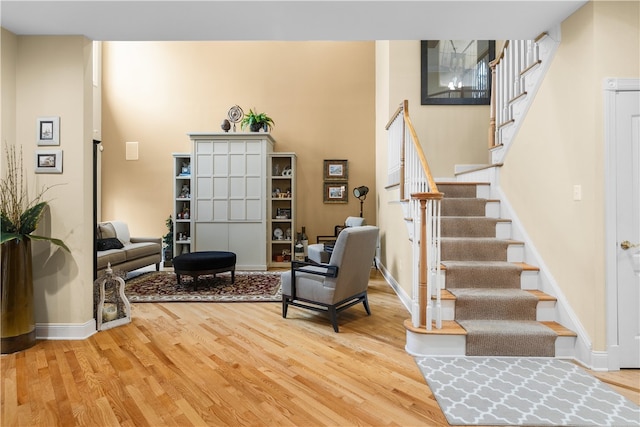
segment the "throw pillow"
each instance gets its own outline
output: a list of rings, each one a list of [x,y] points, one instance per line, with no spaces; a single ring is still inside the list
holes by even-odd
[[[122,249],[124,246],[121,241],[114,237],[115,238],[98,239],[97,242],[97,250],[100,251],[104,251],[112,249]]]

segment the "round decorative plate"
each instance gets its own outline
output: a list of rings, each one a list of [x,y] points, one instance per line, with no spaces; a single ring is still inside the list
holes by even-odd
[[[244,113],[242,109],[242,108],[237,105],[235,105],[229,109],[228,113],[228,117],[231,122],[236,123],[243,119]]]
[[[282,239],[283,233],[282,229],[278,228],[275,228],[273,232],[274,237],[278,240]]]

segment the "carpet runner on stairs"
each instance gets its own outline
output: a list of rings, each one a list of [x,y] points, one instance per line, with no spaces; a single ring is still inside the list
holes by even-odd
[[[439,190],[445,194],[442,204],[442,226],[441,257],[446,273],[446,287],[455,297],[455,319],[466,331],[466,356],[496,356],[553,357],[555,353],[555,342],[557,335],[553,330],[536,321],[538,298],[521,289],[521,266],[507,261],[508,248],[512,241],[495,238],[498,219],[485,217],[486,199],[476,198],[476,186],[465,183],[438,183]]]

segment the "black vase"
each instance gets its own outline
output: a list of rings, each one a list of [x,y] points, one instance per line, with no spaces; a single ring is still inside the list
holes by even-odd
[[[36,341],[33,293],[33,279],[32,264],[31,241],[27,236],[20,239],[15,239],[2,244],[1,252],[1,265],[2,269],[1,278],[1,353],[6,354],[26,349],[35,345]]]
[[[253,123],[251,124],[250,125],[250,130],[253,132],[259,132],[263,125],[260,123]]]

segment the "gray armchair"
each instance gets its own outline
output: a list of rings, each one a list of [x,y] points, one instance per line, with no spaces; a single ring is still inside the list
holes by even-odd
[[[379,230],[374,226],[348,227],[339,234],[328,264],[319,264],[299,262],[292,262],[292,270],[282,273],[282,316],[286,318],[289,305],[328,313],[335,332],[338,332],[337,313],[362,302],[366,311],[370,316],[367,294],[368,281],[377,244]]]

